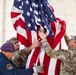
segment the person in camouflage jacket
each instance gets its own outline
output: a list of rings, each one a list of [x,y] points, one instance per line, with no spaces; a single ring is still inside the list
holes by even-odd
[[[60,59],[62,62],[61,70],[60,71],[60,75],[76,75],[76,40],[74,39],[70,39],[66,36],[67,39],[64,40],[67,41],[67,44],[69,48],[68,50],[60,49],[62,50],[53,50],[49,45],[46,39],[47,35],[43,32],[44,31],[40,29],[39,34],[39,35],[42,39],[42,47],[48,56],[52,57],[53,58]],[[63,71],[62,72],[62,70],[63,70]]]
[[[76,41],[76,36],[72,36],[72,38],[70,38],[65,32],[64,38],[66,43],[68,47],[68,49],[74,49],[75,47],[74,48]]]
[[[37,42],[35,38],[35,40],[31,46],[27,48],[25,46],[25,48],[20,50],[20,47],[19,42],[16,37],[12,37],[9,41],[11,41],[13,44],[15,48],[15,53],[14,51],[13,55],[11,59],[15,65],[19,68],[23,68],[21,67],[25,68],[25,65],[27,61],[27,57],[29,52],[34,48],[40,45],[39,39]]]
[[[27,54],[28,50],[26,49],[23,49],[19,50],[18,52],[18,50],[13,53],[12,59],[11,59],[16,66],[20,68],[23,68],[21,67],[25,68],[26,60],[27,62],[27,58],[28,52]]]

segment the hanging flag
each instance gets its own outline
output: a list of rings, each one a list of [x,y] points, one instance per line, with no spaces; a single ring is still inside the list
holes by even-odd
[[[38,29],[37,30],[37,25],[40,25],[38,26],[43,25],[44,27],[44,28],[48,29],[49,33],[49,35],[51,35],[52,37],[53,33],[50,25],[50,22],[56,22],[55,16],[54,15],[47,0],[14,0],[14,5],[13,3],[14,8],[15,8],[19,9],[22,14],[23,15],[26,26],[26,28],[24,29],[28,30],[32,30],[37,31]]]
[[[13,7],[12,5],[11,17],[14,28],[16,30],[17,34],[17,38],[21,43],[22,44],[27,47],[31,46],[34,41],[35,37],[37,39],[39,39],[39,37],[37,33],[38,27],[37,29],[37,24],[38,26],[43,25],[46,30],[47,28],[48,33],[47,31],[48,35],[47,40],[50,46],[54,49],[60,49],[61,47],[61,40],[64,35],[65,31],[64,26],[65,25],[64,21],[60,20],[61,19],[56,19],[51,9],[51,7],[47,0],[14,0]],[[45,53],[44,50],[40,50],[43,48],[38,47],[34,49],[33,49],[28,56],[27,62],[26,64],[26,68],[32,68],[34,64],[38,65],[42,65],[46,66],[44,68],[44,72],[38,75],[59,75],[60,63],[60,61],[59,60],[48,57]]]

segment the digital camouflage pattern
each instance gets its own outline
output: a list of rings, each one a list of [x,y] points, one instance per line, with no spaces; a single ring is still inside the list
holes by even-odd
[[[64,36],[64,39],[68,47],[68,43],[70,39],[70,38],[66,33]]]
[[[29,52],[28,48],[24,48],[26,49],[22,49],[19,51],[20,50],[16,51],[15,52],[13,55],[12,60],[15,65],[19,68],[23,68],[22,67],[24,68],[26,64],[27,58]],[[42,68],[45,66],[41,65],[37,66],[38,65],[34,65],[33,70],[34,68],[34,74],[32,75],[38,75],[38,73],[42,73],[44,69]],[[29,72],[28,70],[27,72]]]
[[[25,66],[25,65],[27,58],[28,52],[27,48],[25,49],[23,49],[19,51],[20,50],[15,51],[11,60],[12,60],[15,65],[20,68],[21,67]]]
[[[42,42],[42,46],[44,50],[47,54],[48,56],[58,59],[60,59],[62,62],[60,73],[60,75],[76,75],[76,49],[68,50],[62,50],[64,49],[60,50],[52,50],[46,40],[43,40]]]

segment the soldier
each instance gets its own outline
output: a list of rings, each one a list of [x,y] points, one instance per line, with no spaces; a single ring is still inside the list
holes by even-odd
[[[60,73],[60,75],[76,75],[76,40],[74,39],[70,39],[72,40],[68,39],[68,43],[67,43],[70,49],[66,50],[63,49],[59,50],[53,50],[49,45],[46,39],[47,35],[44,33],[42,29],[40,29],[39,34],[39,35],[42,39],[42,46],[47,55],[54,58],[59,59],[62,61],[62,67],[61,68],[63,69],[63,73]],[[71,43],[72,43],[72,44],[71,45]]]
[[[11,43],[13,42],[8,41],[6,42],[1,46],[0,59],[0,75],[32,75],[34,73],[39,73],[43,72],[43,66],[34,66],[33,68],[25,69],[20,69],[14,65],[12,61],[11,62],[11,58],[13,54],[13,53],[15,50],[15,48],[13,44]]]
[[[25,46],[25,48],[20,50],[20,47],[19,42],[16,37],[14,37],[9,40],[9,42],[10,40],[13,44],[15,48],[15,53],[14,51],[13,55],[11,59],[16,66],[20,68],[21,68],[25,65],[27,58],[29,52],[34,48],[40,45],[39,39],[37,42],[36,39],[35,39],[33,43],[30,47],[26,48]]]
[[[8,40],[10,41],[14,44],[15,50],[19,50],[20,49],[20,45],[19,42],[16,37],[12,37],[12,38]],[[35,38],[33,44],[29,47],[28,48],[29,51],[33,50],[32,49],[41,45],[39,41],[39,39],[37,42]]]
[[[17,67],[22,68],[22,67],[25,68],[25,66],[27,59],[29,51],[26,47],[25,49],[22,49],[18,51],[14,51],[16,52],[13,54],[12,60],[13,62]]]
[[[73,49],[75,45],[76,40],[75,42],[76,39],[76,36],[72,36],[72,39],[70,39],[70,38],[65,32],[64,38],[67,45],[69,49]]]
[[[12,38],[8,40],[11,41],[13,44],[15,48],[15,50],[19,50],[20,49],[20,45],[19,42],[16,37],[12,37]]]

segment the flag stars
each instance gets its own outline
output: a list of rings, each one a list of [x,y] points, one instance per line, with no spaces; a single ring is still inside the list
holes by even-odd
[[[43,27],[47,29],[46,25]]]
[[[22,5],[23,7],[23,3],[22,1]]]
[[[38,18],[38,22],[40,22],[42,20]]]
[[[47,13],[46,15],[45,13],[46,17],[48,17]]]
[[[30,13],[29,12],[25,13],[28,15],[26,16],[30,16]]]
[[[44,22],[44,20],[41,21]]]
[[[43,5],[41,3],[41,7],[43,7]]]
[[[35,20],[31,19],[32,22],[35,22],[33,21]]]
[[[32,5],[34,7],[37,5],[33,2]]]
[[[46,17],[46,21],[48,21],[48,19]]]
[[[20,9],[22,9],[22,6],[19,6]]]
[[[32,11],[32,8],[30,6],[30,11]]]
[[[28,0],[26,0],[25,3],[28,4],[29,4]]]
[[[35,7],[38,8],[38,5],[36,3]]]
[[[52,20],[53,19],[53,15],[51,15]]]
[[[38,11],[34,10],[34,12],[37,16],[38,15]]]
[[[23,20],[26,23],[26,30],[34,30],[37,31],[37,26],[36,25],[43,25],[47,27],[48,30],[50,31],[51,30],[50,27],[49,27],[50,25],[49,24],[50,22],[54,22],[55,18],[54,14],[52,12],[50,9],[51,9],[51,7],[50,8],[48,3],[45,3],[45,2],[47,2],[47,0],[14,0],[16,3],[15,2],[13,6],[14,6],[20,10],[20,12],[19,11],[15,11],[18,12],[22,14],[22,20],[23,18],[25,19]],[[46,11],[46,9],[50,11]],[[39,4],[40,3],[40,4]],[[45,4],[44,3],[45,3]],[[46,8],[45,8],[46,7]],[[48,26],[49,25],[49,26]]]
[[[28,27],[31,27],[31,25],[32,24],[28,23]]]
[[[50,7],[49,3],[48,2],[47,6]]]

